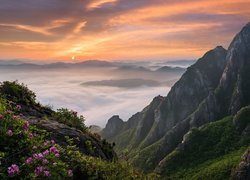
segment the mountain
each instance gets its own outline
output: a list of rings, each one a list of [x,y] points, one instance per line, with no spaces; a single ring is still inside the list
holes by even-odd
[[[146,72],[150,72],[150,69],[148,69],[142,66],[132,65],[123,65],[117,68],[118,71],[122,70],[123,72],[123,70],[130,71],[139,71]]]
[[[186,69],[185,68],[177,67],[164,66],[162,67],[157,69],[156,72],[181,72],[182,73],[186,71]]]
[[[17,65],[25,63],[24,61],[20,60],[0,60],[0,65]]]
[[[122,123],[121,130],[112,137],[107,137],[110,141],[114,141],[117,144],[116,149],[121,155],[124,149],[128,150],[130,161],[136,166],[146,171],[152,171],[160,166],[165,168],[164,164],[168,162],[166,159],[170,158],[175,151],[182,143],[187,134],[191,132],[193,128],[199,128],[205,125],[228,116],[234,116],[242,108],[250,104],[250,65],[250,24],[247,24],[236,36],[227,50],[220,46],[208,52],[193,65],[189,67],[176,84],[171,89],[167,96],[168,97],[156,98],[143,111],[136,114],[127,121]],[[104,130],[109,132],[109,121]],[[164,176],[166,176],[164,169],[159,172]],[[244,119],[249,123],[248,119]],[[250,144],[248,140],[246,143]],[[133,124],[130,126],[127,124]],[[105,133],[102,135],[105,137]]]
[[[106,61],[94,60],[89,60],[87,61],[86,61],[75,63],[76,66],[80,66],[93,67],[109,67],[116,66],[111,62]]]
[[[180,67],[184,68],[188,67],[192,65],[197,61],[195,60],[176,60],[174,61],[168,61],[157,63],[156,64],[156,65],[165,66],[176,67]]]
[[[21,61],[15,60],[17,61],[2,61],[4,60],[0,61],[0,68],[40,68],[38,69],[45,68],[75,68],[94,67],[98,68],[105,67],[111,67],[116,66],[112,63],[107,61],[93,60],[86,61],[73,63],[59,62],[52,63],[46,64],[38,64],[28,63]]]
[[[91,133],[95,133],[99,134],[102,130],[103,129],[99,126],[95,125],[91,125],[90,124],[89,129]]]

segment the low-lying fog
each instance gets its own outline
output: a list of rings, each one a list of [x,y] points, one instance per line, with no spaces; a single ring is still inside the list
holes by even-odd
[[[166,65],[148,66],[137,66],[133,64],[129,65],[120,65],[99,67],[93,66],[84,67],[84,65],[80,67],[77,66],[67,67],[48,66],[44,67],[35,67],[28,65],[22,65],[10,66],[0,65],[0,81],[10,81],[17,80],[28,85],[28,87],[36,93],[38,101],[45,105],[49,105],[56,109],[64,107],[77,111],[86,118],[86,124],[89,125],[95,124],[104,127],[108,119],[113,115],[119,115],[122,119],[126,120],[132,115],[139,111],[151,102],[151,101],[155,96],[160,95],[166,96],[169,91],[172,84],[181,76],[185,69],[172,69],[160,68]],[[153,71],[151,67],[155,68]]]

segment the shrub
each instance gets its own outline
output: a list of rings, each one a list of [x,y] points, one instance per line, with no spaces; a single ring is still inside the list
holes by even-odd
[[[57,121],[64,124],[68,125],[68,126],[76,128],[82,131],[86,131],[87,128],[84,123],[85,120],[83,116],[82,115],[78,116],[76,111],[69,110],[66,108],[60,108],[62,109],[58,109],[57,112],[54,113],[53,116],[55,119]]]
[[[73,144],[74,140],[66,138],[69,145],[65,147],[62,147],[56,144],[53,140],[49,139],[49,134],[45,131],[37,128],[31,125],[26,121],[12,111],[7,110],[6,106],[2,112],[1,110],[0,119],[0,179],[40,179],[44,178],[55,179],[108,179],[156,179],[154,173],[147,177],[140,172],[134,169],[126,163],[118,162],[108,162],[98,158],[88,156],[81,153],[77,147]],[[5,106],[5,104],[0,101],[1,106]],[[89,145],[92,145],[88,142]]]
[[[4,81],[4,82],[0,84],[0,94],[2,97],[19,104],[26,105],[35,105],[36,103],[36,97],[35,93],[28,89],[25,85],[20,83],[17,81],[9,82],[11,81]]]
[[[5,179],[10,178],[19,179],[23,178],[32,179],[52,176],[55,179],[60,179],[68,176],[67,172],[70,169],[67,163],[61,160],[60,155],[59,146],[55,144],[53,140],[47,140],[48,133],[35,127],[29,125],[29,122],[24,120],[20,118],[20,116],[9,110],[1,112],[0,119],[0,164],[1,162],[0,171],[0,179]],[[2,107],[5,105],[1,103]]]

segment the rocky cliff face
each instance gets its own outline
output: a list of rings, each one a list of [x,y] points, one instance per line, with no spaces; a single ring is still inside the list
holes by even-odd
[[[232,173],[232,179],[235,180],[245,180],[250,179],[250,147],[243,155],[241,161],[238,166]]]
[[[107,138],[110,138],[117,135],[121,130],[124,123],[122,119],[120,119],[120,117],[116,115],[114,116],[113,116],[109,119],[107,124],[105,128],[102,133],[103,136]]]
[[[137,114],[127,122],[124,123],[121,131],[116,135],[109,139],[116,142],[122,140],[123,144],[118,144],[118,147],[127,148],[131,150],[131,156],[135,164],[143,169],[150,170],[154,169],[160,161],[180,144],[185,134],[193,127],[199,127],[207,123],[228,115],[236,113],[240,109],[250,103],[250,39],[250,24],[247,24],[242,30],[234,39],[229,47],[228,52],[220,46],[208,52],[186,71],[179,81],[173,86],[167,97],[162,98],[159,102],[154,105],[154,101],[141,112]],[[134,125],[130,127],[126,126],[129,123]],[[107,132],[109,128],[105,128]]]
[[[221,76],[226,63],[226,55],[227,51],[222,47],[216,47],[216,48],[208,52],[193,65],[187,69],[187,70],[181,78],[172,88],[168,95],[164,100],[160,106],[158,110],[159,111],[156,118],[157,120],[154,129],[145,142],[145,146],[149,145],[153,143],[164,136],[168,130],[172,128],[185,118],[196,110],[199,105],[217,86]]]
[[[58,144],[62,146],[67,146],[66,135],[67,137],[75,139],[75,143],[79,148],[80,151],[85,154],[97,157],[99,157],[106,160],[110,160],[110,161],[117,158],[115,153],[110,146],[110,149],[106,143],[107,148],[104,148],[105,144],[99,139],[95,136],[90,133],[84,132],[81,131],[58,122],[51,119],[44,120],[37,117],[26,117],[24,118],[30,122],[30,124],[31,124],[36,126],[50,133],[50,137],[55,140]],[[91,146],[91,150],[90,148],[89,146]]]
[[[221,108],[225,113],[230,114],[234,114],[243,106],[247,106],[250,102],[250,98],[249,94],[250,90],[250,36],[250,23],[245,26],[242,30],[234,39],[229,48],[227,56],[228,62],[227,66],[225,69],[218,88],[219,93],[226,93],[223,97],[223,104],[221,104]]]
[[[190,118],[190,124],[193,126],[199,126],[203,124],[223,117],[229,115],[234,114],[238,111],[243,107],[249,105],[250,101],[250,66],[250,24],[247,24],[242,30],[241,32],[236,35],[229,47],[226,59],[227,59],[227,64],[221,77],[220,82],[215,91],[211,93]]]

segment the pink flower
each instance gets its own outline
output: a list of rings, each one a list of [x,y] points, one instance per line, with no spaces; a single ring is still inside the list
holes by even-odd
[[[13,119],[17,120],[15,119],[19,118],[15,115],[13,115]]]
[[[42,158],[44,157],[42,153],[37,153],[39,154],[36,153],[32,155],[34,156],[33,157],[38,160],[44,159]]]
[[[18,174],[19,172],[19,168],[16,164],[12,164],[9,168],[8,166],[8,170],[6,171],[8,171],[8,175],[11,176],[15,175],[13,174]]]
[[[55,144],[55,141],[53,140],[51,140],[51,144]]]
[[[26,120],[23,126],[24,131],[27,131],[29,127],[29,122],[27,121]]]
[[[49,154],[49,150],[45,150],[43,153],[44,156],[47,156]]]
[[[3,115],[1,113],[0,116],[0,120],[3,119]]]
[[[71,177],[73,176],[73,171],[72,170],[68,170],[68,176]]]
[[[44,167],[40,166],[36,168],[34,172],[37,176],[38,175],[40,174],[44,171]]]
[[[44,176],[48,176],[47,177],[51,176],[50,172],[46,170],[44,172]]]
[[[48,146],[50,142],[49,141],[45,141],[44,144],[44,146]]]
[[[60,151],[54,146],[53,145],[50,149],[51,154],[53,152],[55,154],[59,154]]]
[[[53,166],[56,166],[58,164],[55,162],[54,161]]]
[[[12,130],[8,130],[6,134],[9,136],[12,136],[13,134]]]
[[[26,164],[31,164],[33,160],[32,157],[30,157],[26,160]]]
[[[56,153],[55,156],[58,157],[60,156],[59,153]]]
[[[33,146],[32,149],[37,149],[37,146]]]
[[[44,164],[48,164],[49,161],[47,159],[43,159],[42,163]]]

